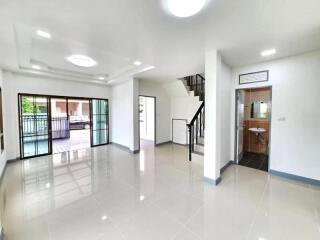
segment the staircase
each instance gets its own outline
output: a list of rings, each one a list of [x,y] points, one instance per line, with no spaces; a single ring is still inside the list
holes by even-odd
[[[205,118],[205,110],[204,106],[205,94],[205,78],[199,74],[196,75],[190,76],[183,78],[183,82],[185,86],[188,91],[193,91],[195,96],[199,96],[199,100],[203,102],[195,114],[193,118],[187,126],[189,133],[189,161],[192,161],[192,154],[204,155],[204,140]]]

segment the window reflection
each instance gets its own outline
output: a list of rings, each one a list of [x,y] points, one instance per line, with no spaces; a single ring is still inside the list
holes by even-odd
[[[85,150],[83,151],[69,152],[53,155],[52,160],[50,157],[37,159],[25,160],[22,164],[22,173],[24,208],[25,217],[30,219],[47,213],[54,209],[60,208],[74,202],[84,198],[92,194],[93,182],[92,163],[90,160],[91,151]]]

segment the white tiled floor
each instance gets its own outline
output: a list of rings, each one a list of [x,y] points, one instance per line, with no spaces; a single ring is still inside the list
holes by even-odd
[[[67,240],[138,239],[185,240],[208,239],[289,240],[297,239],[304,240],[320,239],[320,188],[268,175],[264,172],[239,166],[230,166],[222,175],[223,180],[219,186],[210,186],[202,181],[203,166],[199,160],[187,162],[187,148],[171,144],[155,148],[150,144],[144,144],[140,154],[133,155],[113,145],[91,149],[81,150],[23,161],[8,165],[1,187],[1,214],[7,240]]]

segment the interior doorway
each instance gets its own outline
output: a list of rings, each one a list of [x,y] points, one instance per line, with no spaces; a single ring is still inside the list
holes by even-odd
[[[240,89],[236,90],[236,137],[235,158],[237,164],[248,167],[265,171],[269,171],[269,158],[271,134],[271,121],[272,91],[271,87],[263,87],[261,88],[254,88]]]
[[[147,96],[139,96],[139,130],[140,142],[140,146],[148,145],[152,144],[155,145],[156,141],[156,127],[155,129],[156,123],[156,99],[155,97]]]
[[[68,151],[81,149],[90,147],[90,104],[89,99],[63,98],[54,97],[56,98],[51,98],[51,114],[52,136],[52,143],[53,153],[59,153]]]

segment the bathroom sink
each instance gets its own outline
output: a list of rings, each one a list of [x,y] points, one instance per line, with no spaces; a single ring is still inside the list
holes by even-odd
[[[261,133],[265,133],[266,131],[266,129],[262,128],[249,128],[249,132],[250,131],[257,134]]]

